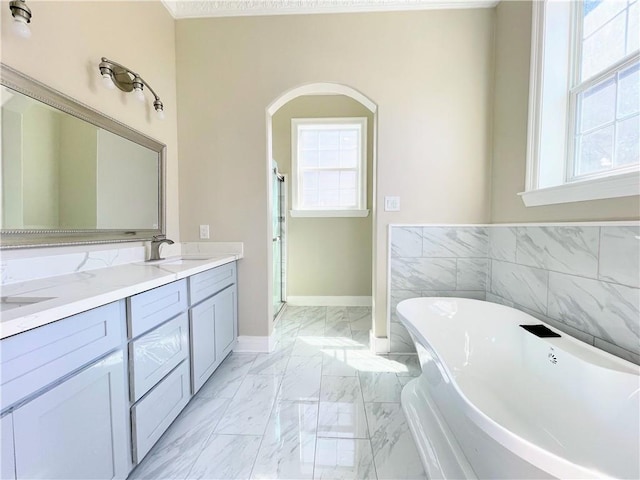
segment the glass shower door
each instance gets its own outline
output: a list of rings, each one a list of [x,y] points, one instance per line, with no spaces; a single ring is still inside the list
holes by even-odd
[[[273,234],[272,244],[273,252],[273,306],[274,318],[277,316],[284,305],[283,290],[283,227],[282,223],[284,219],[282,202],[283,196],[284,177],[278,173],[277,168],[274,166],[272,176],[272,202],[273,208],[272,212]]]

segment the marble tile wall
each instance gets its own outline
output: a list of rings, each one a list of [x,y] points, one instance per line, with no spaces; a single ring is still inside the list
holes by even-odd
[[[454,295],[484,299],[518,308],[590,344],[640,365],[640,225],[564,225],[539,225],[468,227],[393,227],[391,234],[391,351],[407,351],[411,346],[406,334],[395,315],[395,307],[400,300],[414,296]],[[481,253],[483,245],[486,249],[483,291],[479,291],[482,274],[481,257],[463,257]],[[429,289],[425,286],[453,285],[453,260],[455,260],[455,290]],[[457,257],[447,257],[448,263],[443,264],[445,252]],[[422,248],[418,250],[417,245],[421,240]],[[445,245],[433,246],[437,241]],[[414,263],[409,262],[414,253]]]
[[[483,226],[457,227],[412,226],[410,227],[392,227],[391,235],[390,282],[391,330],[390,335],[390,351],[394,353],[404,353],[415,352],[412,340],[398,318],[396,312],[396,306],[402,300],[419,296],[457,296],[485,300],[487,279],[489,240],[487,228]]]

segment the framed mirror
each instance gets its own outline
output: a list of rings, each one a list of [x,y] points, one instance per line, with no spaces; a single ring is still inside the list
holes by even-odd
[[[148,240],[156,235],[165,234],[164,181],[166,150],[165,145],[0,63],[1,135],[0,152],[0,249]]]

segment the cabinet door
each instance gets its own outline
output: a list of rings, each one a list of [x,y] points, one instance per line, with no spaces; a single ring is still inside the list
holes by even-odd
[[[236,311],[236,284],[230,287],[214,296],[215,302],[215,343],[217,359],[220,363],[233,347],[237,336],[236,327],[236,320],[237,316]]]
[[[190,310],[191,355],[192,367],[192,393],[196,393],[206,381],[216,368],[215,326],[216,304],[216,297],[212,297],[196,306]]]
[[[13,412],[17,479],[102,479],[125,478],[128,472],[126,403],[125,380],[122,351],[118,351],[76,374]]]
[[[0,478],[3,480],[11,480],[15,479],[15,464],[14,457],[13,434],[13,428],[12,415],[8,414],[0,419]]]

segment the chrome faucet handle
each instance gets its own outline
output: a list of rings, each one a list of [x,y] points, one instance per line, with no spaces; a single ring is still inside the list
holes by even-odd
[[[150,244],[150,256],[148,261],[154,261],[163,259],[160,255],[160,249],[161,245],[165,243],[170,244],[174,244],[174,241],[166,238],[165,235],[157,235],[159,236],[154,236]]]

